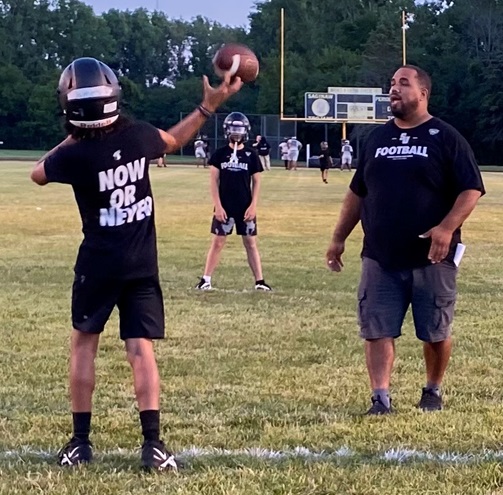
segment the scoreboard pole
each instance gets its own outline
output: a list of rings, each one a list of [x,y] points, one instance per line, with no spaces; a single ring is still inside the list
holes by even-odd
[[[403,65],[406,65],[406,12],[404,9],[402,12],[402,59]]]
[[[281,8],[280,17],[281,22],[280,31],[280,119],[283,119],[284,115],[284,43],[285,28],[284,23],[284,8]]]

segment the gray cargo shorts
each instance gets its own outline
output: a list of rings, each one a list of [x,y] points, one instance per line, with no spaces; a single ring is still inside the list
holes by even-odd
[[[409,306],[411,306],[417,338],[425,342],[435,343],[445,340],[451,335],[456,297],[456,282],[457,268],[452,262],[443,262],[419,268],[402,270],[386,270],[375,260],[364,257],[362,261],[362,272],[358,292],[358,319],[360,327],[360,335],[363,339],[370,340],[385,338],[396,338],[400,336],[404,318]]]

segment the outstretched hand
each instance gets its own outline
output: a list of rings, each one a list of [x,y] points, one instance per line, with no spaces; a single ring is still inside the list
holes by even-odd
[[[216,111],[218,107],[228,100],[231,96],[235,94],[242,88],[243,84],[240,78],[231,76],[230,72],[224,72],[223,80],[219,86],[215,87],[211,86],[207,76],[203,76],[203,98],[202,105],[212,113]]]

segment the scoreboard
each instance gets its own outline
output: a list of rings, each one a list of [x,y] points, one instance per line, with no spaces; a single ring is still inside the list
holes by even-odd
[[[393,116],[391,112],[390,99],[389,95],[385,94],[381,94],[379,95],[375,95],[374,99],[375,115],[376,120],[390,120]]]
[[[322,122],[325,121],[355,123],[377,123],[389,120],[392,116],[390,106],[389,95],[383,94],[382,88],[352,87],[329,87],[327,93],[315,92],[309,92],[305,93],[305,120]]]
[[[328,93],[310,92],[305,94],[305,116],[306,120],[333,120],[335,112],[335,95]]]

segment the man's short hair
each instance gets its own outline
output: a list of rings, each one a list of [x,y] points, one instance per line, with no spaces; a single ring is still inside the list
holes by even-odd
[[[402,68],[410,69],[415,71],[417,78],[419,82],[420,86],[426,89],[428,93],[428,98],[430,97],[432,88],[432,83],[430,75],[423,69],[415,65],[411,64],[407,64],[402,66]]]

